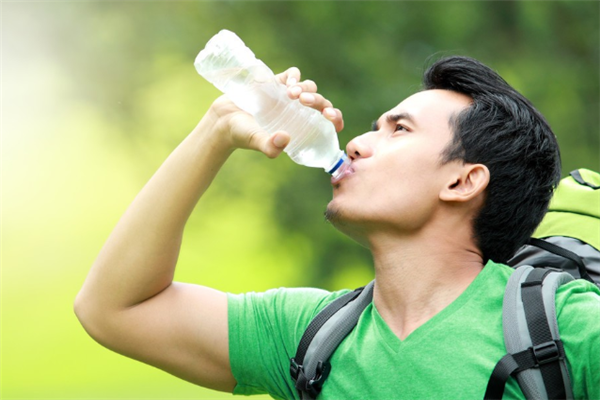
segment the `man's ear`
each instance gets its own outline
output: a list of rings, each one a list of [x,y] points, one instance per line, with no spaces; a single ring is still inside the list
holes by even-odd
[[[482,164],[464,164],[458,170],[451,180],[442,190],[439,196],[442,201],[457,202],[467,202],[481,194],[486,189],[489,182],[490,176],[488,168]]]

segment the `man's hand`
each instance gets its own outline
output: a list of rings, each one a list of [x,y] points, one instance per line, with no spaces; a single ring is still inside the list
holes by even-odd
[[[263,130],[256,122],[252,116],[236,107],[226,96],[221,96],[212,105],[209,113],[214,119],[215,126],[219,135],[226,135],[229,140],[229,147],[233,149],[240,148],[257,150],[272,158],[276,157],[280,154],[290,141],[289,135],[283,131],[270,134]],[[321,112],[323,116],[333,123],[337,132],[343,130],[343,119],[341,111],[333,107],[332,103],[317,92],[317,85],[311,80],[300,81],[301,74],[298,68],[293,67],[276,76],[279,81],[287,86],[287,94],[291,99],[298,100],[304,105],[315,109]]]

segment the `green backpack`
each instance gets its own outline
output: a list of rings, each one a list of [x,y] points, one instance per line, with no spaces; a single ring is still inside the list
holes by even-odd
[[[553,197],[547,214],[529,242],[518,251],[508,264],[516,269],[506,287],[503,308],[503,328],[507,354],[497,364],[492,373],[485,395],[485,399],[501,399],[506,381],[512,376],[517,379],[526,398],[545,399],[573,399],[565,355],[556,320],[555,293],[558,287],[574,278],[581,278],[600,286],[600,189],[600,174],[586,169],[573,170],[568,177],[562,179]]]
[[[571,171],[569,176],[561,180],[551,201],[548,212],[528,243],[520,249],[508,263],[514,267],[528,265],[550,267],[566,271],[577,278],[583,278],[598,284],[600,280],[600,189],[600,173],[585,169]]]
[[[537,238],[543,238],[561,236],[576,238],[592,246],[596,249],[600,249],[600,190],[600,173],[585,169],[579,169],[571,172],[569,177],[563,179],[557,188],[550,205],[549,211],[533,236]]]
[[[517,379],[526,398],[545,399],[573,399],[564,351],[558,330],[555,308],[555,292],[558,287],[576,278],[586,279],[600,286],[600,189],[600,174],[586,169],[571,171],[570,176],[561,181],[550,204],[549,211],[529,242],[521,248],[508,263],[517,270],[511,276],[505,290],[503,309],[503,327],[507,353],[498,363],[493,371],[485,393],[484,399],[501,399],[506,381],[512,377]],[[290,359],[290,372],[301,399],[316,399],[332,368],[329,359],[340,343],[355,326],[362,312],[372,300],[373,281],[367,285],[341,297],[326,306],[311,322],[300,340],[295,357]]]

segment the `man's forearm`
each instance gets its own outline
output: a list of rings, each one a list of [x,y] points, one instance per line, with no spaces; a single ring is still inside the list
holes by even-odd
[[[225,140],[220,140],[214,129],[216,118],[207,114],[192,132],[173,152],[141,191],[127,210],[106,242],[94,264],[77,300],[78,306],[116,310],[131,307],[159,293],[171,284],[180,247],[184,226],[195,205],[231,152]]]

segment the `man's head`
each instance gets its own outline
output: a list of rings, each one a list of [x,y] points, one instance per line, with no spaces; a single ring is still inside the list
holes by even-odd
[[[531,235],[544,216],[554,189],[560,180],[561,169],[559,149],[555,136],[544,118],[529,101],[510,86],[496,73],[486,66],[475,60],[463,57],[451,57],[437,62],[426,71],[423,82],[425,89],[445,89],[468,95],[474,102],[453,121],[454,138],[443,154],[443,162],[458,160],[468,163],[483,163],[490,171],[490,180],[486,190],[486,200],[474,223],[475,239],[486,260],[491,259],[498,262],[505,262]]]
[[[467,226],[472,240],[480,250],[484,260],[506,261],[531,234],[545,213],[553,189],[560,177],[560,159],[555,138],[544,119],[527,100],[513,89],[493,71],[477,61],[462,57],[452,57],[435,62],[424,74],[424,91],[411,96],[381,117],[371,131],[352,140],[347,147],[348,156],[354,159],[351,171],[334,189],[334,198],[328,207],[329,218],[341,230],[360,241],[366,236],[381,232],[415,236],[439,219],[455,218],[456,225]]]

